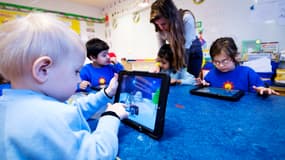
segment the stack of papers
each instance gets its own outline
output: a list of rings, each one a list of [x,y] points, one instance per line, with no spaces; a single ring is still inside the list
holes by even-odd
[[[247,66],[253,69],[254,70],[256,71],[254,72],[272,72],[271,59],[267,57],[264,57],[260,58],[252,60],[245,62],[241,65],[246,66]]]

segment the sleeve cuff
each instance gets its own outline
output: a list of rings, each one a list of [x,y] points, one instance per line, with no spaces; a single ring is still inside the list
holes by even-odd
[[[101,117],[109,115],[112,116],[117,117],[120,121],[120,117],[114,112],[112,111],[107,111],[103,113],[102,112]]]

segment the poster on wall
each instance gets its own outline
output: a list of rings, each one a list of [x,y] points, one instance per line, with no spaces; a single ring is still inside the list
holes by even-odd
[[[11,11],[0,9],[0,25],[11,20],[13,20],[17,18],[22,17],[26,15],[27,15],[27,13],[15,11]]]
[[[95,36],[96,38],[95,31],[95,23],[92,22],[80,21],[80,36],[83,41],[86,42],[90,39],[94,38]]]
[[[28,12],[24,12],[18,11],[8,10],[0,9],[0,25],[4,23],[15,19],[18,18],[25,16],[29,13]],[[69,18],[63,17],[60,16],[60,20],[61,20],[67,24],[72,29],[77,33],[80,34],[80,22],[78,20]]]
[[[67,24],[69,24],[67,25],[77,33],[80,34],[80,22],[78,20],[69,18],[61,17],[60,20],[61,20]]]
[[[78,34],[79,34],[82,39],[84,42],[91,38],[95,37],[95,23],[81,20],[81,21],[76,19],[58,15],[59,19],[65,23]],[[16,11],[12,10],[0,9],[0,25],[9,21],[22,17],[26,16],[29,12]]]
[[[9,21],[25,16],[30,13],[33,12],[44,12],[53,14],[59,18],[59,20],[63,21],[65,23],[73,30],[79,35],[80,35],[82,39],[86,41],[87,40],[93,37],[95,37],[95,23],[104,23],[106,19],[102,18],[96,18],[78,15],[77,14],[60,12],[38,8],[13,4],[0,2],[0,25]]]

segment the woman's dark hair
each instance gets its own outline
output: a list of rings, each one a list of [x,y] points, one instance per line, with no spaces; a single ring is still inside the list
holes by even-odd
[[[236,64],[240,64],[239,63],[236,58],[239,54],[238,49],[233,39],[234,38],[228,37],[223,37],[216,39],[212,44],[210,48],[210,55],[212,60],[217,55],[221,54],[222,51],[230,57],[232,61]]]
[[[103,51],[106,50],[110,49],[109,48],[108,44],[102,40],[98,38],[92,38],[94,39],[89,39],[91,40],[87,41],[86,45],[87,51],[87,56],[90,60],[91,58],[92,57],[97,58],[98,54]]]

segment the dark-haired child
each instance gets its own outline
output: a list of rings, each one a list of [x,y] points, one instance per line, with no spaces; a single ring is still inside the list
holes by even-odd
[[[159,64],[160,72],[168,74],[171,78],[171,84],[173,85],[177,84],[184,85],[192,85],[196,84],[196,80],[194,77],[194,76],[187,72],[187,68],[186,67],[182,68],[179,70],[175,70],[173,67],[173,53],[169,44],[164,44],[159,50],[157,57],[157,64]]]
[[[222,88],[229,89],[237,89],[242,90],[248,92],[256,92],[260,94],[280,94],[269,88],[266,88],[263,82],[258,74],[252,69],[246,66],[239,65],[237,58],[239,54],[238,49],[234,41],[231,37],[222,37],[214,41],[210,48],[210,55],[215,68],[209,71],[205,77],[202,83],[205,85],[209,85]]]
[[[108,44],[104,41],[98,38],[94,38],[89,40],[86,44],[87,51],[87,55],[88,59],[92,61],[92,63],[86,64],[80,71],[80,76],[82,81],[79,86],[80,90],[89,92],[88,91],[89,88],[98,89],[105,88],[113,77],[115,73],[119,73],[120,71],[124,69],[124,67],[118,62],[114,56],[114,54],[112,54],[112,58],[110,58],[109,53],[109,48]]]

